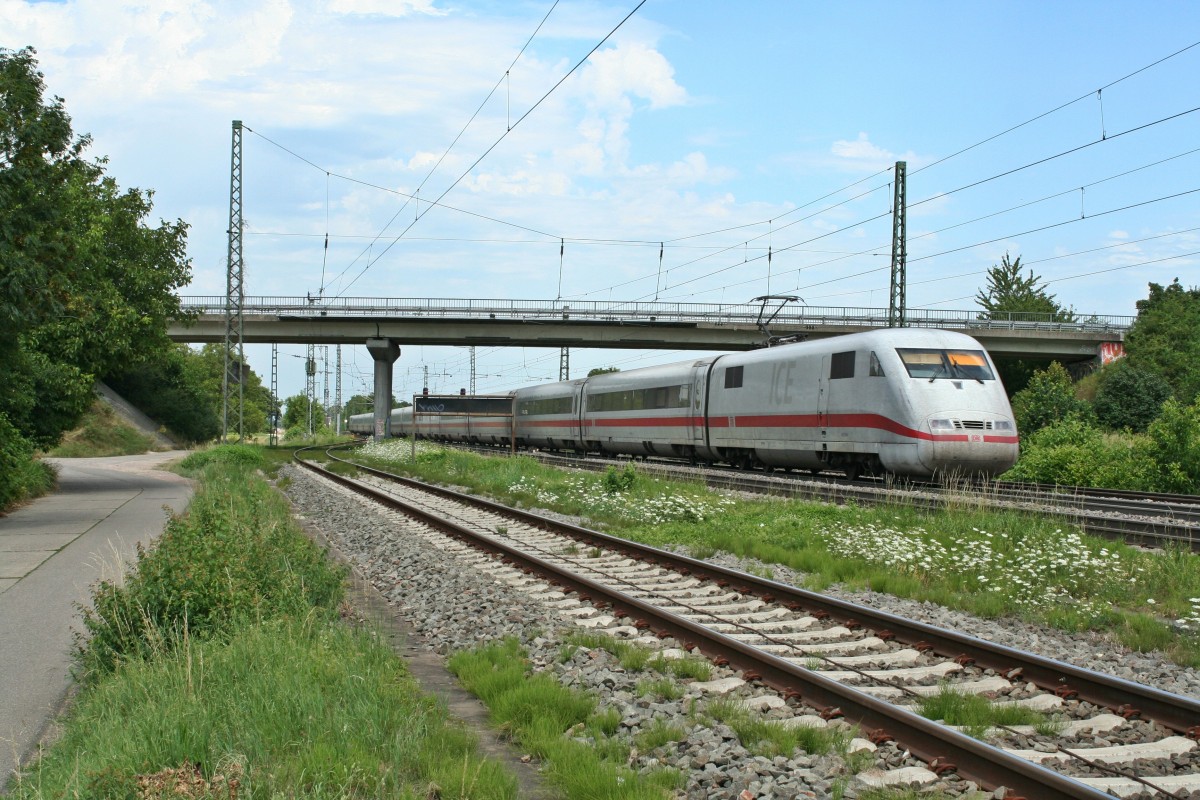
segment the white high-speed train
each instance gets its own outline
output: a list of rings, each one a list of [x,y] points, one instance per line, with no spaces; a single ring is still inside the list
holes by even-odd
[[[1009,401],[988,354],[975,339],[949,330],[887,329],[717,356],[520,389],[512,393],[512,417],[470,413],[418,414],[416,436],[427,439],[509,445],[514,438],[518,447],[676,457],[698,462],[722,462],[744,467],[781,467],[815,471],[834,469],[855,477],[862,472],[925,476],[937,473],[997,474],[1011,467],[1018,455],[1018,435]],[[393,410],[391,424],[393,436],[413,434],[412,408]],[[351,417],[350,431],[369,434],[373,428],[371,413]]]

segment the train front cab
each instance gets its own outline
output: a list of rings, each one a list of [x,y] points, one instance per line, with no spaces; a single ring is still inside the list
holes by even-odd
[[[709,390],[708,418],[711,459],[743,466],[762,465],[812,470],[839,470],[852,477],[864,472],[927,476],[937,473],[998,473],[1012,464],[1016,455],[1016,435],[1004,390],[979,344],[965,335],[941,331],[908,330],[859,334],[722,357],[715,366]],[[908,352],[910,365],[901,360],[900,351]]]
[[[907,378],[912,382],[910,391],[913,402],[914,421],[918,430],[919,458],[924,471],[945,476],[960,475],[994,475],[1004,472],[1016,462],[1019,447],[1013,414],[1002,383],[986,352],[971,339],[969,345],[961,347],[927,348],[896,348],[896,354]]]

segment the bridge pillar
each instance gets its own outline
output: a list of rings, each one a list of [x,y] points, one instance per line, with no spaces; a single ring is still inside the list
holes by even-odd
[[[400,354],[400,348],[393,340],[384,338],[368,338],[365,344],[374,361],[374,440],[378,441],[390,437],[390,418],[392,395],[393,364]]]

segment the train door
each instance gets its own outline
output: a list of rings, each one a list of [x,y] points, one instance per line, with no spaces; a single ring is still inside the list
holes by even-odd
[[[692,445],[697,448],[703,447],[705,443],[705,412],[704,405],[707,365],[697,366],[694,370],[694,376],[691,389],[691,400],[689,413]]]
[[[586,380],[581,382],[575,389],[573,401],[573,406],[575,417],[578,422],[578,448],[582,451],[587,451],[590,432],[585,406],[585,394]]]
[[[817,408],[819,436],[823,442],[827,441],[828,413],[830,385],[830,374],[831,358],[829,354],[824,354],[821,360],[821,366],[819,374]]]

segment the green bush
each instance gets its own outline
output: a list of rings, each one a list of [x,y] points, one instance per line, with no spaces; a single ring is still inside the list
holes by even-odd
[[[1026,387],[1012,397],[1012,406],[1019,430],[1025,438],[1051,424],[1073,417],[1088,421],[1092,418],[1092,412],[1088,402],[1077,399],[1070,376],[1064,367],[1056,361],[1046,369],[1035,372]]]
[[[615,466],[609,466],[603,476],[602,481],[605,491],[610,494],[614,494],[630,490],[635,484],[637,477],[637,471],[634,465],[630,463],[618,470]]]
[[[284,435],[284,442],[295,442],[307,438],[307,430],[299,425],[287,428]]]
[[[1188,407],[1171,398],[1164,404],[1161,415],[1149,425],[1147,433],[1150,443],[1150,452],[1154,460],[1157,491],[1182,493],[1200,493],[1200,401]]]
[[[47,465],[34,459],[32,445],[20,435],[4,414],[0,411],[0,509],[6,508],[12,504],[44,493],[52,487],[54,482],[54,471]]]
[[[1023,443],[1021,456],[1016,465],[1004,475],[1004,479],[1074,486],[1100,486],[1117,489],[1153,490],[1154,466],[1140,437],[1132,438],[1107,434],[1077,417],[1070,417],[1035,432]]]
[[[183,460],[180,465],[186,471],[198,471],[214,463],[244,466],[254,468],[264,467],[265,461],[261,448],[240,444],[223,444],[192,453]]]
[[[342,596],[344,571],[329,564],[320,550],[292,524],[287,503],[262,481],[254,479],[246,466],[214,461],[203,470],[204,483],[185,516],[171,519],[161,537],[149,551],[138,548],[136,572],[128,576],[124,585],[103,581],[94,592],[94,608],[84,610],[84,626],[90,638],[81,640],[79,647],[82,664],[88,672],[109,672],[128,659],[173,651],[186,635],[196,639],[229,634],[246,623],[311,614],[333,614]]]
[[[1159,415],[1163,404],[1171,394],[1171,386],[1159,375],[1151,371],[1132,366],[1123,359],[1102,370],[1093,404],[1096,417],[1100,424],[1112,430],[1128,429],[1137,432],[1145,431],[1148,425]]]

